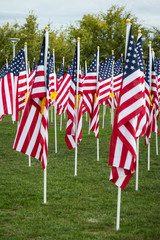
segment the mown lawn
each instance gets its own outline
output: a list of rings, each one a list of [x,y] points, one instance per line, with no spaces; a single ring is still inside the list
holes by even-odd
[[[5,116],[2,122],[0,122],[0,239],[8,240],[41,239],[68,240],[72,239],[77,240],[101,240],[105,239],[114,240],[156,240],[160,239],[160,157],[156,156],[155,139],[155,133],[152,134],[151,147],[151,170],[147,172],[147,146],[144,146],[144,138],[140,138],[139,188],[139,192],[135,191],[135,174],[124,191],[122,191],[121,214],[120,230],[116,232],[117,187],[109,181],[110,169],[108,162],[111,132],[110,115],[109,107],[105,116],[105,128],[101,129],[102,123],[102,108],[100,112],[100,162],[96,161],[96,139],[92,132],[88,136],[88,124],[84,115],[83,122],[82,142],[78,145],[78,176],[74,177],[74,150],[68,150],[64,137],[67,117],[63,120],[63,128],[61,133],[59,127],[60,119],[58,115],[57,120],[58,152],[59,153],[55,154],[54,147],[54,123],[49,123],[49,146],[47,176],[47,204],[43,205],[43,172],[41,164],[38,160],[32,158],[32,166],[28,167],[28,157],[22,153],[16,152],[12,148],[17,128],[17,123],[13,124],[10,116]],[[158,138],[160,144],[160,135]]]

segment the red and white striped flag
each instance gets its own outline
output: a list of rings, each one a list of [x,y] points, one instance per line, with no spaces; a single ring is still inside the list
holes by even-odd
[[[137,119],[137,115],[144,111],[143,96],[140,73],[137,57],[135,49],[133,33],[132,32],[132,28],[130,28],[126,58],[125,68],[120,96],[120,100],[119,105],[117,109],[112,133],[110,149],[109,164],[112,166],[110,178],[110,181],[114,182],[120,188],[124,189],[135,171],[136,167],[136,137]]]
[[[37,69],[35,79],[24,110],[15,140],[13,148],[17,151],[22,152],[28,155],[40,160],[42,163],[42,167],[44,170],[47,165],[48,145],[48,118],[49,90],[48,86],[49,84],[48,77],[48,73],[45,74],[46,69],[45,68],[45,43],[46,39],[44,37]],[[47,66],[47,70],[48,68],[49,51],[48,53]],[[48,52],[48,46],[47,49]]]
[[[67,124],[66,129],[65,140],[67,145],[69,149],[72,149],[76,147],[76,142],[77,142],[77,146],[82,139],[82,101],[83,97],[82,82],[80,75],[79,76],[79,83],[77,83],[77,45],[76,46],[74,58],[72,64],[72,66],[70,66],[70,72],[67,72],[70,74],[71,78],[71,85],[69,91],[69,96],[67,112],[68,116]],[[76,93],[77,88],[77,84],[78,84],[78,103],[76,103],[77,96]],[[78,117],[77,116],[78,121],[76,126],[76,114]],[[77,141],[76,140],[77,137]]]
[[[25,60],[24,48],[22,48],[14,58],[10,64],[7,70],[5,75],[2,79],[1,83],[0,96],[0,115],[12,114],[12,118],[15,122],[19,120],[19,111],[20,111],[24,108],[25,102],[25,94],[27,90],[26,67]]]

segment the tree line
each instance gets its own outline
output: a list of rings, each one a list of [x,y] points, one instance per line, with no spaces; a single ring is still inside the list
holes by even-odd
[[[56,69],[60,68],[62,62],[62,58],[65,57],[65,70],[67,70],[71,62],[74,55],[76,39],[79,37],[81,38],[80,44],[81,64],[82,68],[86,59],[88,65],[90,64],[97,49],[97,46],[100,46],[100,62],[111,55],[114,49],[116,60],[117,60],[125,50],[126,23],[126,19],[130,18],[136,42],[138,28],[141,29],[143,37],[144,61],[147,57],[149,39],[152,41],[152,47],[153,47],[157,57],[160,57],[160,30],[154,27],[148,28],[144,27],[132,13],[125,10],[125,7],[120,7],[114,4],[110,9],[105,12],[101,12],[98,14],[88,14],[83,16],[82,19],[77,22],[73,25],[69,25],[68,27],[57,30],[52,29],[51,23],[48,23],[49,29],[49,33],[50,51],[55,48]],[[11,38],[21,38],[16,47],[16,53],[23,47],[25,42],[27,42],[28,58],[31,68],[35,57],[37,63],[38,61],[44,30],[40,29],[37,20],[37,16],[31,10],[25,20],[25,24],[19,25],[16,21],[13,25],[8,22],[0,27],[0,69],[5,63],[7,58],[9,63],[13,56],[13,49],[11,44],[8,39]]]

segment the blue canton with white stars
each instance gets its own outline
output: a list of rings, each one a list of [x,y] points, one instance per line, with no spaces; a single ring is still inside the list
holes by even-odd
[[[157,75],[160,75],[160,58],[158,58],[156,62],[156,65]]]
[[[87,73],[90,73],[97,72],[97,54],[96,54],[93,59],[91,64],[88,70],[87,69]]]
[[[147,61],[145,73],[145,80],[148,85],[150,85],[150,68],[149,57],[149,53],[148,51],[148,56]]]
[[[34,59],[33,64],[32,71],[35,70],[36,70],[36,61]]]
[[[24,48],[22,48],[14,58],[11,62],[8,68],[7,73],[12,73],[15,75],[13,76],[18,76],[20,72],[25,71],[26,69],[25,59]]]
[[[60,69],[57,73],[57,78],[59,79],[64,76],[64,70],[63,61]]]
[[[49,74],[55,73],[54,72],[54,66],[53,57],[53,53],[52,53],[49,58],[49,62],[48,67]]]
[[[124,79],[130,75],[134,72],[139,69],[139,67],[137,57],[134,41],[133,32],[132,33],[132,28],[131,26],[128,40],[128,44],[126,57],[124,73],[123,79]]]
[[[74,58],[69,68],[68,69],[67,73],[72,76],[72,81],[75,83],[77,80],[77,43],[76,45]]]
[[[122,57],[116,61],[114,65],[114,77],[115,77],[123,73],[123,61]]]
[[[43,41],[42,45],[39,59],[38,64],[38,66],[43,65],[44,66],[45,51],[45,37],[46,39],[45,35]],[[49,88],[49,48],[48,46],[47,57],[47,73],[46,86],[48,90]]]
[[[7,70],[7,68],[6,64],[5,64],[0,71],[0,79],[4,77]]]
[[[138,61],[139,66],[142,73],[143,72],[144,74],[144,70],[143,57],[143,49],[142,38],[142,34],[138,39],[136,45],[136,50]]]
[[[108,58],[100,64],[99,71],[99,77],[100,77],[104,80],[108,79],[112,77],[112,73],[113,63],[114,55],[112,55],[112,56]]]

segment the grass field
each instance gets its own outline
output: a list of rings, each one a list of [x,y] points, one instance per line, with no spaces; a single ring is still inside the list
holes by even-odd
[[[17,124],[12,124],[10,116],[5,116],[2,122],[0,122],[0,239],[9,240],[41,239],[46,240],[50,239],[57,240],[119,240],[156,240],[160,239],[160,157],[156,156],[155,139],[155,133],[152,134],[151,147],[151,170],[147,172],[147,146],[144,146],[144,138],[140,139],[139,185],[139,191],[135,191],[135,174],[122,194],[120,230],[116,232],[117,187],[109,181],[110,168],[108,164],[111,131],[110,116],[108,107],[105,119],[105,128],[101,129],[102,123],[102,108],[100,112],[100,162],[96,161],[96,139],[92,132],[88,136],[88,122],[83,117],[83,124],[82,141],[78,147],[78,176],[74,178],[74,150],[68,150],[64,137],[65,135],[66,119],[63,118],[63,128],[61,133],[59,129],[59,115],[57,119],[58,153],[54,153],[54,123],[49,123],[49,141],[48,158],[47,181],[47,204],[43,205],[43,173],[41,162],[32,158],[32,166],[28,168],[28,157],[22,153],[16,152],[12,149],[17,127]]]

